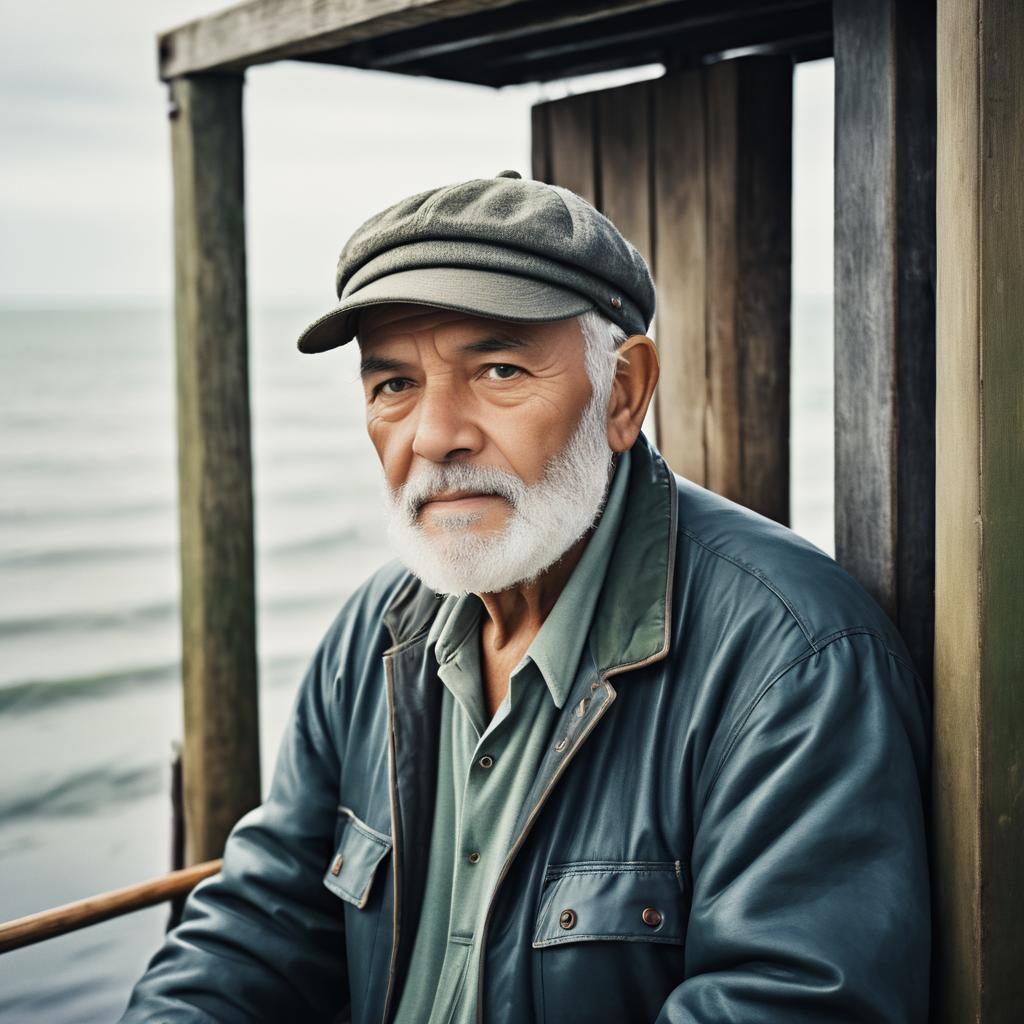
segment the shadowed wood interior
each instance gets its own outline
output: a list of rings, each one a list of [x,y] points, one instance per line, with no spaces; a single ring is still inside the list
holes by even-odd
[[[789,401],[792,61],[785,57],[750,57],[665,75],[661,78],[553,101],[534,108],[534,167],[546,170],[552,183],[574,189],[606,213],[649,262],[659,289],[655,333],[663,366],[657,408],[658,445],[676,471],[783,523],[789,516]]]

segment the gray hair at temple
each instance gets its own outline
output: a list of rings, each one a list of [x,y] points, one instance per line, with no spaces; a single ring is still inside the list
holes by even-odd
[[[625,330],[607,318],[595,307],[581,314],[576,318],[583,333],[585,365],[593,390],[592,401],[597,402],[601,408],[606,408],[610,399],[617,364],[619,360],[618,349],[628,336]]]

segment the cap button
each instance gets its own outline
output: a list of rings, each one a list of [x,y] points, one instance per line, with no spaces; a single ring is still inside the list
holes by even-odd
[[[509,169],[510,170],[504,170],[498,173],[495,177],[521,179],[522,175],[518,171]]]

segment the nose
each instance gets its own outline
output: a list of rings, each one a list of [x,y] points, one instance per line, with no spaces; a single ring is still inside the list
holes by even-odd
[[[482,433],[465,412],[465,397],[457,394],[455,388],[447,381],[429,378],[422,388],[417,407],[417,421],[412,452],[421,457],[436,462],[445,462],[477,453],[482,445]]]

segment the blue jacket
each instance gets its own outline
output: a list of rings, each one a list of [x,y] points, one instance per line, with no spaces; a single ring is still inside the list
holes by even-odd
[[[481,1022],[728,1024],[926,1021],[930,926],[923,800],[929,743],[928,699],[897,632],[875,603],[834,561],[784,528],[674,475],[642,434],[635,445],[623,524],[570,698],[515,830],[517,836],[490,903],[478,989]],[[200,886],[133,993],[124,1022],[389,1021],[408,967],[425,877],[435,780],[440,689],[433,652],[424,642],[440,600],[399,565],[391,563],[360,587],[331,624],[302,680],[267,800],[238,823],[227,843],[223,872]]]

